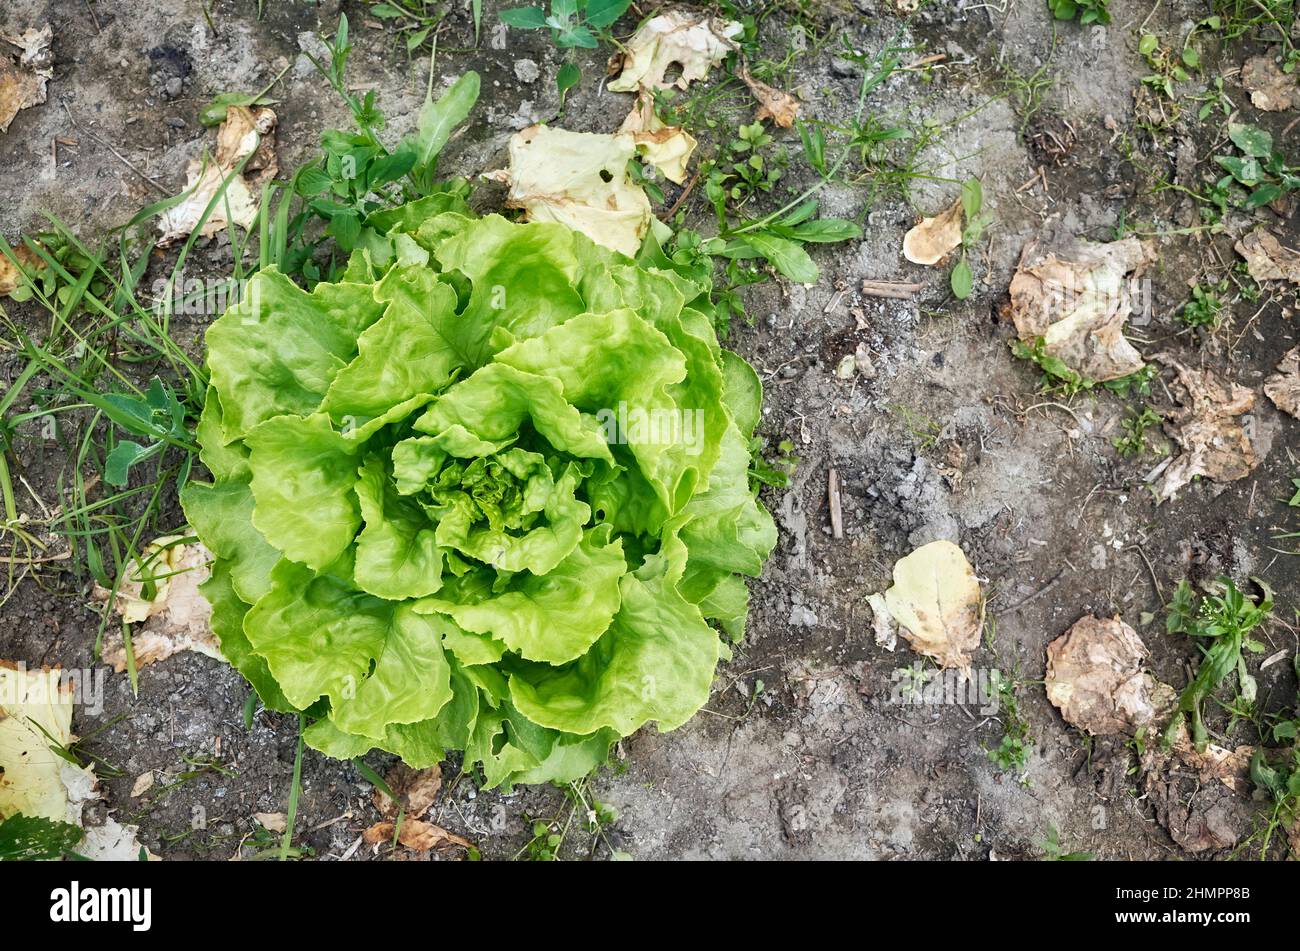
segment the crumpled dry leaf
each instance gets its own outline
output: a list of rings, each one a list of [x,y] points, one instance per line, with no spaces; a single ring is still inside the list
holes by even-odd
[[[1081,618],[1064,634],[1048,644],[1045,685],[1048,698],[1068,723],[1092,735],[1126,734],[1133,735],[1142,727],[1150,728],[1167,714],[1175,696],[1173,689],[1157,680],[1145,669],[1150,652],[1133,629],[1119,618],[1101,619],[1088,615]]]
[[[439,764],[423,770],[415,770],[399,762],[385,775],[385,781],[398,800],[391,799],[377,787],[373,791],[372,800],[377,810],[387,818],[394,818],[401,809],[409,819],[417,819],[424,815],[432,805],[442,785],[442,773]]]
[[[875,643],[884,649],[892,652],[896,648],[897,638],[897,629],[882,593],[875,593],[870,595],[866,599],[873,613],[873,634]]]
[[[1020,339],[1030,343],[1041,337],[1047,354],[1058,358],[1081,375],[1102,383],[1134,373],[1144,366],[1142,355],[1124,338],[1123,329],[1132,307],[1126,275],[1136,277],[1156,259],[1151,246],[1135,237],[1109,243],[1096,243],[1078,239],[1033,241],[1025,247],[1010,286],[1010,311]]]
[[[1276,368],[1274,373],[1267,378],[1264,385],[1264,392],[1279,409],[1293,416],[1300,417],[1300,347],[1295,347],[1288,351]]]
[[[637,98],[637,104],[625,119],[618,132],[632,134],[635,142],[637,151],[669,180],[679,185],[684,183],[686,176],[686,165],[697,144],[696,139],[679,126],[668,126],[655,113],[653,95],[643,88]]]
[[[693,80],[702,78],[730,52],[738,48],[734,38],[743,32],[742,24],[683,9],[672,9],[647,20],[609,61],[610,74],[619,73],[606,87],[612,92],[634,92],[641,88],[666,88],[673,86],[685,90]],[[666,75],[674,65],[681,71],[671,82]]]
[[[201,543],[179,544],[180,536],[166,536],[153,541],[142,554],[143,566],[133,565],[119,585],[114,608],[126,623],[143,625],[132,635],[132,651],[137,669],[167,658],[182,651],[194,650],[220,660],[222,655],[210,625],[211,607],[197,587],[209,577],[212,555]],[[120,672],[126,670],[126,651],[119,631],[106,636],[102,658]],[[142,577],[157,577],[153,599],[144,599]],[[98,601],[107,602],[111,592],[97,585],[91,595]]]
[[[30,669],[0,660],[0,819],[17,813],[81,825],[84,804],[101,798],[92,766],[78,767],[54,752],[51,745],[68,746],[76,739],[70,727],[76,698],[72,681],[65,682],[58,668]],[[86,837],[76,851],[89,858],[100,859],[124,856],[136,861],[140,851],[135,826],[123,826],[110,817],[99,827],[85,827]],[[152,861],[158,857],[147,853]]]
[[[18,35],[0,33],[0,40],[18,49],[19,58],[16,64],[5,51],[0,50],[0,133],[6,132],[13,119],[22,109],[46,102],[48,80],[53,77],[52,28],[48,23],[40,29],[30,28]]]
[[[14,266],[7,257],[0,255],[0,295],[8,295],[24,283],[18,268]],[[11,244],[14,257],[20,265],[27,269],[43,270],[46,266],[45,262],[33,252],[24,243]]]
[[[1289,110],[1300,96],[1296,75],[1285,73],[1277,64],[1271,55],[1258,55],[1246,60],[1241,69],[1241,80],[1244,88],[1251,93],[1251,102],[1258,109],[1275,112]]]
[[[137,798],[143,795],[151,789],[155,783],[155,775],[153,770],[149,770],[136,777],[130,792],[131,798]]]
[[[909,262],[929,266],[935,265],[961,244],[962,236],[963,205],[959,198],[948,208],[934,217],[925,218],[906,233],[903,243],[903,255]]]
[[[1174,368],[1178,375],[1173,385],[1183,393],[1179,396],[1182,405],[1168,412],[1164,430],[1184,451],[1164,468],[1154,489],[1158,502],[1168,500],[1198,475],[1219,482],[1229,482],[1245,477],[1254,469],[1258,462],[1254,448],[1239,418],[1253,407],[1256,394],[1251,390],[1229,381],[1224,381],[1208,370],[1192,370],[1166,356],[1160,356],[1161,362]]]
[[[265,107],[229,106],[227,117],[218,130],[215,155],[207,160],[201,158],[191,161],[187,169],[186,198],[179,204],[161,213],[158,226],[162,233],[158,244],[165,246],[188,237],[198,226],[208,204],[229,178],[229,183],[222,197],[202,225],[200,236],[211,236],[226,228],[233,222],[246,230],[252,227],[258,211],[258,191],[263,183],[275,175],[278,167],[274,152],[274,133],[277,123],[275,111]],[[248,161],[237,175],[234,170],[247,157]]]
[[[405,819],[398,833],[398,842],[408,848],[418,852],[425,852],[435,849],[441,851],[457,847],[467,849],[474,848],[471,842],[435,824],[416,819]],[[392,821],[382,821],[367,828],[363,834],[363,838],[366,843],[373,845],[392,842],[396,823]]]
[[[587,235],[592,241],[632,257],[637,253],[651,218],[651,205],[643,190],[628,176],[627,165],[635,150],[635,140],[630,133],[603,134],[579,133],[536,124],[512,136],[509,146],[509,169],[484,176],[509,185],[506,205],[524,210],[527,221],[555,221]]]
[[[1250,799],[1249,763],[1255,748],[1243,745],[1231,750],[1211,743],[1203,753],[1195,751],[1185,724],[1180,724],[1168,749],[1160,742],[1147,743],[1142,759],[1146,791],[1158,818],[1178,844],[1191,853],[1234,847],[1253,822],[1256,806]]]
[[[263,828],[272,833],[283,834],[287,827],[287,815],[284,813],[273,813],[259,812],[254,814],[254,818]]]
[[[971,662],[970,652],[979,646],[983,620],[983,601],[979,582],[960,547],[950,541],[940,540],[922,546],[896,562],[893,569],[894,584],[883,595],[884,613],[898,625],[914,650],[935,659],[941,666],[969,670]],[[884,620],[880,615],[880,601],[872,601],[878,640]]]
[[[1235,249],[1245,260],[1251,277],[1256,281],[1285,280],[1300,285],[1300,252],[1283,246],[1277,238],[1265,228],[1260,226],[1236,243]]]
[[[755,114],[755,122],[770,118],[780,128],[790,128],[798,116],[800,105],[797,99],[791,94],[773,87],[753,78],[747,69],[741,68],[740,75],[760,105]]]

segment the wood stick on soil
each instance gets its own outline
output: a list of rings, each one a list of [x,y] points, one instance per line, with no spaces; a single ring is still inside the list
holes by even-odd
[[[833,538],[840,540],[843,536],[841,494],[838,474],[836,469],[832,467],[828,471],[828,500]]]
[[[862,286],[862,292],[869,296],[897,299],[909,299],[922,289],[922,285],[918,283],[895,282],[864,280]]]

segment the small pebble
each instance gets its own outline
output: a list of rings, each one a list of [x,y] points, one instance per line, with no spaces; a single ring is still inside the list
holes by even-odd
[[[175,116],[171,116],[166,118],[166,122],[171,128],[181,129],[185,128],[186,124],[182,118]]]
[[[523,83],[530,84],[537,81],[540,75],[540,69],[533,60],[527,58],[518,60],[514,64],[514,72],[517,78]]]
[[[164,88],[168,97],[173,99],[177,98],[181,95],[183,88],[182,78],[178,77],[173,77],[167,80]]]

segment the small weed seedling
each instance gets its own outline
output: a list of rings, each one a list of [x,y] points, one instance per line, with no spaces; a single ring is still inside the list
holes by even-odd
[[[991,216],[983,212],[983,194],[981,182],[974,177],[963,183],[961,195],[964,217],[964,222],[959,259],[950,275],[950,285],[954,295],[961,301],[969,297],[973,289],[973,273],[968,256],[968,251],[977,244],[991,220]]]
[[[1140,411],[1129,410],[1127,417],[1120,423],[1123,435],[1114,439],[1113,444],[1121,456],[1126,458],[1138,456],[1148,449],[1146,433],[1150,427],[1160,425],[1162,421],[1161,415],[1153,411],[1149,406],[1143,405]]]
[[[595,49],[601,40],[615,42],[607,30],[630,7],[630,0],[551,0],[549,15],[540,5],[507,9],[499,12],[500,20],[512,28],[527,30],[549,30],[556,48],[568,51],[576,48]],[[581,80],[580,68],[570,59],[563,64],[557,74],[556,83],[561,97]]]
[[[1180,314],[1180,320],[1189,327],[1196,329],[1213,330],[1218,327],[1224,304],[1220,296],[1229,290],[1230,282],[1226,278],[1216,284],[1207,286],[1197,285],[1191,289],[1191,298],[1184,306]]]
[[[1185,715],[1189,716],[1191,737],[1197,750],[1202,752],[1208,743],[1209,735],[1203,719],[1203,704],[1220,684],[1235,672],[1243,696],[1253,701],[1255,689],[1253,677],[1247,672],[1243,652],[1262,653],[1266,648],[1248,635],[1269,617],[1273,606],[1272,592],[1261,580],[1253,579],[1263,593],[1259,600],[1252,599],[1238,589],[1230,578],[1218,578],[1215,592],[1198,597],[1186,580],[1179,583],[1167,608],[1167,629],[1169,633],[1183,633],[1206,643],[1198,644],[1203,654],[1197,673],[1180,695],[1174,716],[1165,731],[1164,744],[1170,746]]]
[[[1049,825],[1047,836],[1038,844],[1044,853],[1044,861],[1091,861],[1094,857],[1093,853],[1083,851],[1073,852],[1067,852],[1060,843],[1059,832],[1055,825]]]
[[[1000,768],[1017,774],[1023,784],[1027,781],[1025,776],[1031,742],[1029,723],[1019,709],[1017,691],[1018,685],[1015,679],[1007,677],[995,669],[990,675],[991,684],[996,694],[1001,715],[1003,734],[998,746],[985,749],[989,759]]]
[[[1055,18],[1059,20],[1069,21],[1077,19],[1081,25],[1108,24],[1112,21],[1107,6],[1109,0],[1048,0],[1048,6]]]
[[[1216,183],[1211,192],[1211,199],[1223,214],[1230,202],[1246,210],[1253,210],[1300,189],[1300,168],[1290,166],[1280,151],[1275,150],[1273,137],[1269,132],[1252,125],[1235,123],[1228,126],[1229,138],[1240,154],[1216,155],[1215,162],[1228,173]]]

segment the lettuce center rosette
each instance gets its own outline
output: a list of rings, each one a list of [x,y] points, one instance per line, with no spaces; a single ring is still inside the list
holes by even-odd
[[[749,485],[750,443],[762,394],[750,365],[720,346],[707,313],[709,290],[653,254],[638,262],[601,248],[563,226],[474,217],[457,199],[441,195],[375,216],[341,280],[304,291],[272,268],[256,275],[242,298],[207,331],[210,385],[197,436],[212,483],[190,482],[182,497],[187,519],[215,557],[205,592],[222,650],[271,710],[307,713],[306,742],[333,757],[350,758],[379,747],[420,769],[459,749],[490,785],[577,779],[605,760],[613,743],[651,721],[667,731],[687,722],[707,700],[717,664],[744,629],[748,594],[741,575],[756,576],[775,542],[775,528]]]

